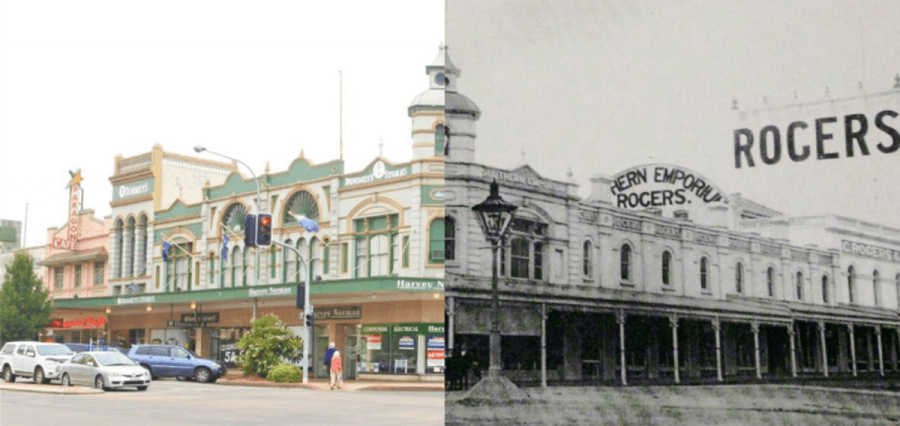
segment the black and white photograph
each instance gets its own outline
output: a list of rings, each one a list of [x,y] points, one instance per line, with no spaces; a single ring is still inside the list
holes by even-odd
[[[900,6],[895,2],[804,1],[788,2],[616,1],[450,1],[446,13],[446,288],[447,323],[446,424],[887,424],[900,422],[900,198],[897,154],[900,147]]]

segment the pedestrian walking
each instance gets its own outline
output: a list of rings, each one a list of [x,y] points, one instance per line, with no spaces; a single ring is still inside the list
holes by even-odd
[[[335,351],[337,350],[334,342],[329,342],[328,348],[325,353],[323,362],[324,360],[325,372],[330,371],[332,357]]]
[[[342,376],[342,359],[339,351],[335,350],[331,359],[330,373],[331,385],[331,391],[335,388],[342,389],[343,385]]]

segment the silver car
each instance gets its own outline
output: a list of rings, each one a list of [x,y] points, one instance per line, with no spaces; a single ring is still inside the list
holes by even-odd
[[[135,387],[140,391],[144,391],[149,387],[151,380],[149,372],[118,351],[95,351],[78,353],[60,367],[62,386],[70,386],[74,384],[80,384],[92,386],[98,389],[103,389],[127,387]]]

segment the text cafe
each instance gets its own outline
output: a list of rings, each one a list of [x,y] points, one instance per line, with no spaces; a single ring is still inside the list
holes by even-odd
[[[105,339],[106,335],[107,318],[103,316],[80,316],[72,319],[56,318],[51,318],[42,337],[42,341],[61,343],[97,343],[100,339]]]
[[[367,374],[441,374],[444,370],[444,323],[418,323],[416,324],[373,324],[361,326],[358,344],[354,345],[358,350],[357,372],[361,377]]]

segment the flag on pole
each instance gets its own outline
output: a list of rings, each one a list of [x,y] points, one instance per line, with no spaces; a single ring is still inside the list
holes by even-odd
[[[303,215],[296,215],[292,213],[288,213],[297,220],[299,225],[304,228],[308,232],[319,232],[319,227],[318,223],[314,220]]]
[[[221,251],[221,255],[222,261],[226,261],[227,259],[228,248],[227,248],[229,241],[229,237],[227,233],[227,231],[224,235],[222,248]]]
[[[171,244],[163,240],[162,245],[162,257],[164,262],[167,262],[168,260],[169,253],[171,249]]]

